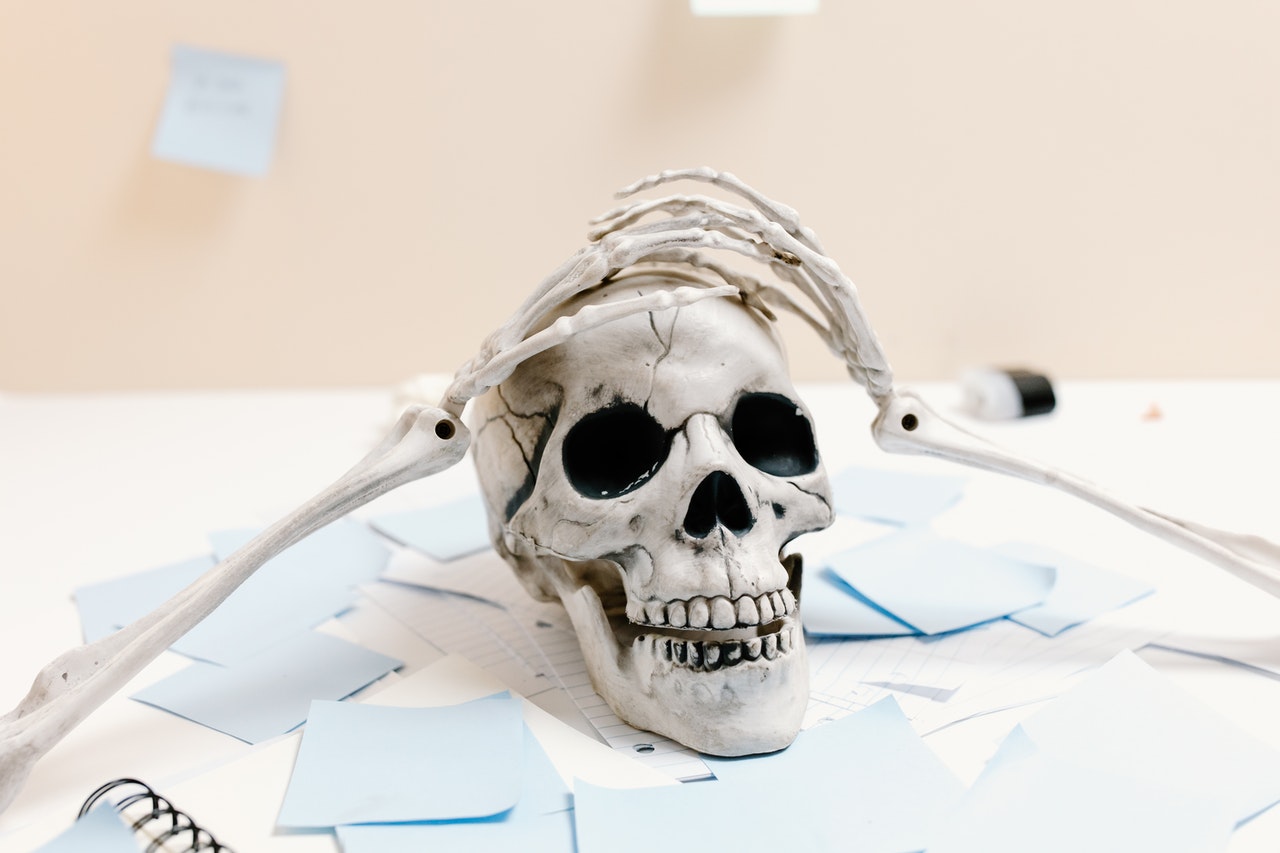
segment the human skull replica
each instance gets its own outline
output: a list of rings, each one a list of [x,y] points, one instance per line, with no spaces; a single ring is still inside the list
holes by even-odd
[[[594,686],[621,719],[710,754],[741,755],[785,748],[797,734],[808,698],[808,671],[797,605],[800,592],[800,558],[781,551],[797,535],[826,527],[832,520],[830,489],[807,412],[791,385],[781,344],[770,321],[737,298],[714,298],[681,308],[649,311],[585,332],[524,362],[507,380],[476,402],[472,448],[496,546],[534,596],[561,599],[574,624]],[[624,277],[589,290],[564,307],[569,314],[586,305],[670,289],[671,278],[649,274]]]
[[[1184,521],[1126,502],[1079,478],[1004,450],[949,422],[912,393],[899,390],[853,286],[793,210],[762,195],[730,174],[705,168],[662,172],[622,190],[624,196],[683,180],[712,184],[743,203],[687,194],[627,203],[597,219],[590,243],[555,270],[457,373],[439,406],[411,405],[384,439],[340,478],[157,608],[114,634],[64,653],[41,669],[24,701],[0,719],[0,811],[12,801],[36,762],[69,731],[221,603],[265,562],[315,530],[399,485],[440,472],[462,460],[470,441],[461,417],[468,402],[478,397],[476,457],[497,545],[534,595],[562,600],[577,629],[596,686],[622,718],[707,752],[730,755],[781,749],[795,736],[807,698],[807,668],[797,612],[800,560],[781,555],[791,538],[829,524],[831,502],[808,415],[787,378],[781,350],[765,318],[775,309],[793,313],[818,334],[876,404],[872,434],[883,450],[930,455],[1056,487],[1180,546],[1267,591],[1280,596],[1280,545]],[[773,274],[770,282],[724,264],[715,253],[743,256]]]

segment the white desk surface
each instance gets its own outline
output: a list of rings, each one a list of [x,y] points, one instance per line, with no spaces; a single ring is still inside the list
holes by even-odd
[[[207,532],[273,521],[341,474],[380,436],[395,414],[390,391],[370,390],[78,395],[0,394],[0,669],[0,713],[20,702],[38,668],[79,641],[80,630],[71,592],[75,587],[207,553]],[[1275,496],[1280,467],[1275,435],[1280,406],[1280,381],[1258,382],[1060,383],[1058,411],[1046,417],[988,424],[959,420],[996,441],[1083,476],[1153,508],[1198,521],[1280,539]],[[1046,489],[926,459],[885,456],[869,439],[872,405],[853,383],[801,387],[814,413],[825,462],[832,474],[851,464],[965,474],[971,478],[965,501],[934,524],[942,532],[982,543],[1018,538],[1042,542],[1102,566],[1149,579],[1160,591],[1137,617],[1163,620],[1162,628],[1234,637],[1257,655],[1280,656],[1280,604],[1217,570],[1094,509]],[[19,799],[0,818],[0,850],[24,850],[69,824],[84,797],[103,780],[138,775],[161,789],[251,750],[237,741],[126,698],[123,691],[43,758]],[[1259,738],[1280,748],[1280,679],[1202,658],[1148,651],[1142,657]],[[928,741],[961,772],[971,775],[1016,718],[953,727]],[[383,509],[438,502],[444,495],[475,487],[469,460],[454,469],[379,499]],[[1238,829],[1232,851],[1280,850],[1280,807]],[[329,841],[311,838],[223,838],[240,850],[334,849]],[[917,386],[936,407],[952,415],[958,392],[949,384]],[[134,679],[137,688],[177,669],[181,659],[167,654]],[[199,818],[214,804],[178,802]],[[225,790],[223,806],[234,808],[243,791]]]

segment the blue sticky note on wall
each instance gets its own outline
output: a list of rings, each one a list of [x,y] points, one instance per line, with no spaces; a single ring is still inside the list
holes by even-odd
[[[266,175],[272,158],[284,88],[284,66],[279,62],[178,45],[172,50],[170,82],[159,123],[151,147],[156,158],[219,171],[252,176]]]

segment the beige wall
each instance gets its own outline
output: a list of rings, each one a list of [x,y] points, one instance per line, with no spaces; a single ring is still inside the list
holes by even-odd
[[[659,168],[707,164],[729,170],[800,211],[855,283],[900,376],[946,379],[968,364],[1020,361],[1065,377],[1280,376],[1280,287],[1280,3],[1173,0],[827,0],[816,17],[739,20],[692,19],[684,0],[519,2],[279,0],[0,1],[0,390],[388,384],[420,371],[452,371],[542,276],[583,243],[585,219],[611,206],[613,189]],[[288,79],[276,162],[266,179],[232,177],[156,161],[148,155],[174,42],[276,58],[287,64]],[[842,371],[810,336],[797,330],[789,339],[800,378],[837,377]]]

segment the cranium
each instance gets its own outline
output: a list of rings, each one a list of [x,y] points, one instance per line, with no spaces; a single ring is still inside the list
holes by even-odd
[[[108,637],[66,652],[41,669],[24,701],[0,719],[0,811],[11,802],[37,760],[90,713],[225,599],[267,560],[318,528],[398,485],[439,472],[463,458],[470,435],[459,419],[467,402],[494,387],[482,465],[496,473],[485,486],[506,549],[525,582],[541,596],[561,596],[585,638],[598,684],[623,716],[712,752],[748,752],[785,746],[806,698],[802,651],[768,659],[764,638],[796,628],[781,589],[796,585],[798,573],[777,560],[777,550],[794,534],[826,524],[826,488],[821,471],[737,476],[738,467],[709,462],[717,453],[750,461],[739,424],[768,435],[780,421],[807,417],[783,376],[776,385],[751,372],[757,364],[780,376],[780,351],[758,322],[775,308],[796,314],[819,335],[879,410],[871,430],[883,450],[931,455],[1053,486],[1103,508],[1142,529],[1181,546],[1262,589],[1280,596],[1280,545],[1188,522],[1126,502],[1077,477],[1004,450],[952,424],[911,393],[899,390],[852,285],[792,210],[758,193],[728,173],[703,168],[663,172],[624,189],[624,196],[685,179],[713,184],[746,204],[691,194],[630,203],[599,218],[590,243],[550,275],[459,371],[439,406],[410,406],[387,437],[343,476],[151,613]],[[608,491],[652,492],[671,477],[670,505],[658,499],[646,513],[591,513],[606,503],[580,493],[571,470],[557,488],[539,476],[544,460],[576,442],[574,428],[586,424],[585,456],[598,458],[605,473],[611,457],[590,439],[609,436],[611,415],[638,409],[657,423],[657,456],[626,443],[635,481],[604,480]],[[698,539],[689,570],[650,569],[638,547],[629,553],[622,533],[633,521],[647,535]],[[616,405],[582,382],[555,387],[562,355],[575,352],[580,378],[648,352],[653,367],[609,373],[620,386]],[[687,663],[704,635],[721,641],[721,669],[703,674]],[[778,281],[772,284],[732,268],[713,255],[728,252],[762,264]],[[667,361],[690,364],[673,399],[689,403],[664,407]],[[710,630],[742,633],[716,636],[690,629],[694,600],[705,597]],[[654,645],[618,642],[614,626],[660,621],[668,625],[634,629]],[[726,627],[731,602],[735,622],[749,623],[767,597],[775,613],[761,626]],[[744,400],[778,401],[791,405],[737,418]],[[631,280],[622,272],[644,264],[664,265],[665,277]],[[759,638],[760,658],[725,667],[729,654],[752,654]],[[685,320],[703,327],[706,336],[683,334]],[[510,439],[498,440],[499,420],[511,427]],[[723,331],[733,338],[732,348],[715,343]],[[585,462],[575,479],[591,479]],[[607,503],[626,506],[626,494]]]
[[[620,718],[705,752],[731,756],[786,747],[798,732],[808,695],[808,672],[797,608],[801,574],[798,554],[782,559],[782,547],[801,533],[825,527],[831,522],[830,491],[808,416],[790,381],[781,345],[770,321],[735,297],[638,314],[582,334],[523,363],[504,383],[477,401],[473,451],[496,546],[535,595],[560,598],[576,628],[594,685]],[[670,288],[671,276],[635,275],[601,285],[569,303],[567,311]]]

